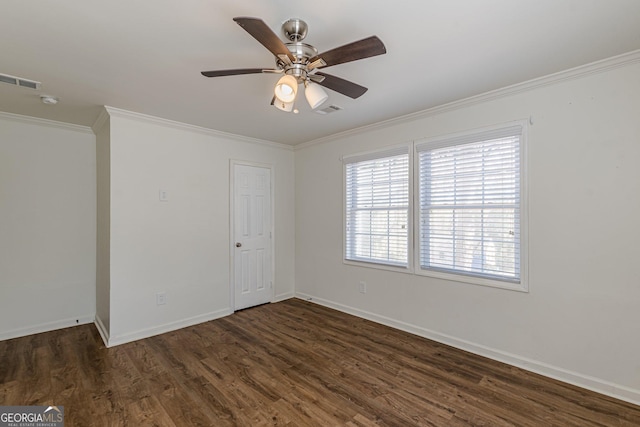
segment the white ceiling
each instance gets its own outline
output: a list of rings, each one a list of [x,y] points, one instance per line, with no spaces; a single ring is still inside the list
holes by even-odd
[[[95,121],[104,105],[245,136],[293,145],[414,112],[631,51],[640,49],[640,0],[405,0],[375,3],[370,0],[289,1],[285,0],[94,0],[18,1],[4,0],[0,20],[0,73],[41,81],[42,87],[37,91],[0,83],[0,111],[89,126]],[[278,75],[260,74],[212,78],[203,77],[199,71],[233,68],[273,68],[273,56],[231,19],[237,16],[260,17],[280,36],[280,23],[295,16],[306,20],[310,30],[305,42],[314,45],[321,52],[376,34],[385,44],[388,54],[323,69],[327,72],[370,88],[356,101],[330,90],[328,104],[342,106],[345,110],[324,116],[311,111],[303,98],[297,105],[301,114],[284,113],[269,105]],[[60,97],[59,105],[51,106],[40,103],[40,93]]]

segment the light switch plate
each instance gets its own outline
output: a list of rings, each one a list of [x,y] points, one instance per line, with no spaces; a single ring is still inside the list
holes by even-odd
[[[165,305],[166,303],[166,296],[165,292],[160,292],[156,293],[156,301],[157,305]]]

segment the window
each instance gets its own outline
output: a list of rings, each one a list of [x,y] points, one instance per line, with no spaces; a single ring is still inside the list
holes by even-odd
[[[403,267],[408,266],[409,243],[409,148],[405,146],[397,149],[365,155],[352,157],[345,159],[345,228],[345,260],[358,261]]]
[[[408,146],[348,157],[344,161],[345,195],[345,263],[355,262],[374,267],[400,270],[409,273],[515,290],[527,291],[526,216],[526,122],[513,122],[509,124],[457,135],[418,141]]]
[[[422,271],[464,275],[483,280],[503,282],[505,286],[522,285],[522,241],[523,199],[522,194],[523,126],[517,125],[463,136],[416,144],[418,171],[419,266]]]

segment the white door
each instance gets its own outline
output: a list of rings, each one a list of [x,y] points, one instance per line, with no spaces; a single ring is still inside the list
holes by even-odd
[[[272,230],[271,207],[271,188],[270,169],[261,167],[234,164],[234,239],[233,243],[234,255],[234,286],[235,290],[234,309],[238,310],[272,301],[272,252],[271,237]]]

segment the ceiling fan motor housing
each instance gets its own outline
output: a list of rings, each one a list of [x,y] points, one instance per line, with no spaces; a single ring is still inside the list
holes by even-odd
[[[318,52],[316,48],[308,44],[299,42],[285,44],[288,49],[295,58],[294,62],[287,62],[280,59],[276,60],[277,67],[284,70],[285,74],[289,74],[294,76],[301,82],[307,79],[308,71],[307,65],[309,58],[316,56]]]

